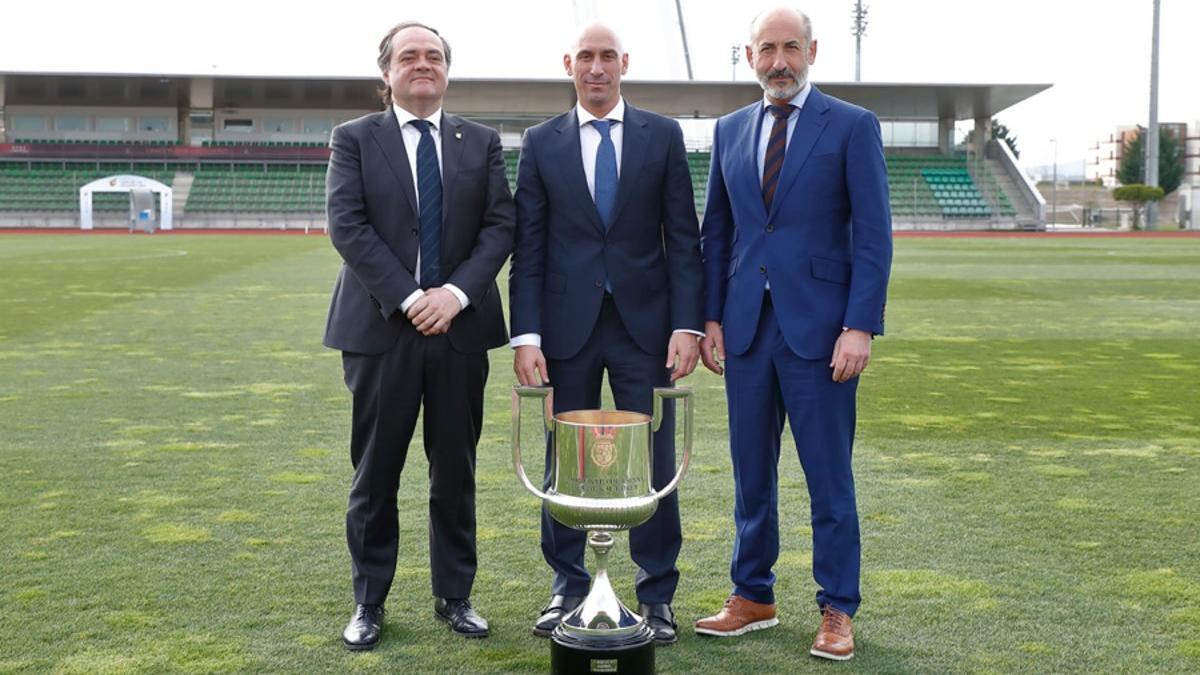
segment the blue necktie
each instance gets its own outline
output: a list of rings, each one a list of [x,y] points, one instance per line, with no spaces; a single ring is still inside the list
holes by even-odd
[[[615,204],[618,182],[618,175],[615,148],[610,135],[612,122],[608,120],[597,120],[590,122],[601,136],[601,141],[596,155],[594,179],[594,200],[601,219],[606,229],[612,225],[611,220]]]
[[[417,175],[420,210],[420,286],[425,289],[441,286],[440,259],[440,234],[442,215],[442,184],[438,159],[434,141],[430,132],[431,122],[424,120],[412,120],[411,123],[420,131],[421,135],[417,150]]]

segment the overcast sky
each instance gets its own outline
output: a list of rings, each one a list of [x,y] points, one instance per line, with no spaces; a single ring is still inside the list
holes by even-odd
[[[580,26],[600,19],[617,29],[630,56],[630,79],[687,79],[674,0],[467,0],[426,4],[411,15],[413,3],[342,0],[328,3],[210,0],[200,3],[162,1],[138,4],[20,0],[4,3],[3,36],[0,40],[0,71],[125,72],[129,73],[374,76],[377,41],[392,23],[413,18],[438,27],[454,47],[451,77],[564,78],[560,57]],[[870,0],[861,79],[882,82],[976,83],[1050,83],[1054,88],[997,115],[1017,134],[1024,165],[1050,163],[1056,137],[1060,162],[1081,161],[1088,146],[1120,124],[1147,123],[1153,0]],[[1200,118],[1200,39],[1200,0],[1162,0],[1159,121],[1196,123]],[[734,68],[730,61],[731,45],[745,43],[752,15],[776,3],[682,0],[695,80],[753,79],[744,59]],[[819,55],[811,74],[815,83],[854,80],[854,39],[850,33],[852,0],[797,0],[813,20]]]

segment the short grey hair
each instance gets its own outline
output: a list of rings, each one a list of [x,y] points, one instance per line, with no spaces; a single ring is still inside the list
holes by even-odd
[[[380,42],[377,63],[382,73],[387,72],[392,58],[393,50],[392,42],[396,34],[408,28],[421,28],[429,31],[440,38],[447,69],[449,69],[451,62],[451,49],[447,40],[435,28],[416,21],[404,21],[392,27]],[[386,83],[379,89],[385,106],[392,104],[392,93],[390,84]]]
[[[761,18],[765,15],[780,9],[786,9],[783,7],[776,7],[759,12],[752,20],[749,27],[750,31],[750,40],[752,44],[755,41],[758,24]],[[810,17],[805,13],[799,9],[791,8],[803,21],[805,29],[805,37],[806,43],[811,43],[813,35],[812,23]]]

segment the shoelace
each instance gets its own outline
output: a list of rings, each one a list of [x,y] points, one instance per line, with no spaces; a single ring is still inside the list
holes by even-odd
[[[823,613],[823,630],[839,634],[843,634],[846,629],[846,624],[849,618],[847,615],[828,606]]]
[[[357,610],[355,618],[360,619],[364,618],[370,610],[368,606],[362,604]],[[375,608],[375,610],[380,618],[385,614],[385,609],[381,606]]]

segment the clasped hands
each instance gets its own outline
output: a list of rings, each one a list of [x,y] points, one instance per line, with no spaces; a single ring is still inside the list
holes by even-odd
[[[832,379],[840,384],[860,375],[869,364],[871,345],[871,335],[865,331],[847,328],[841,334],[835,342],[832,358],[829,365],[832,369]],[[719,376],[724,372],[722,364],[726,358],[722,325],[715,321],[707,321],[705,328],[705,337],[700,341],[701,352],[700,357],[706,368]]]
[[[443,287],[429,289],[408,308],[406,315],[420,333],[427,336],[447,333],[453,319],[462,311],[462,306],[458,298],[450,291]]]

